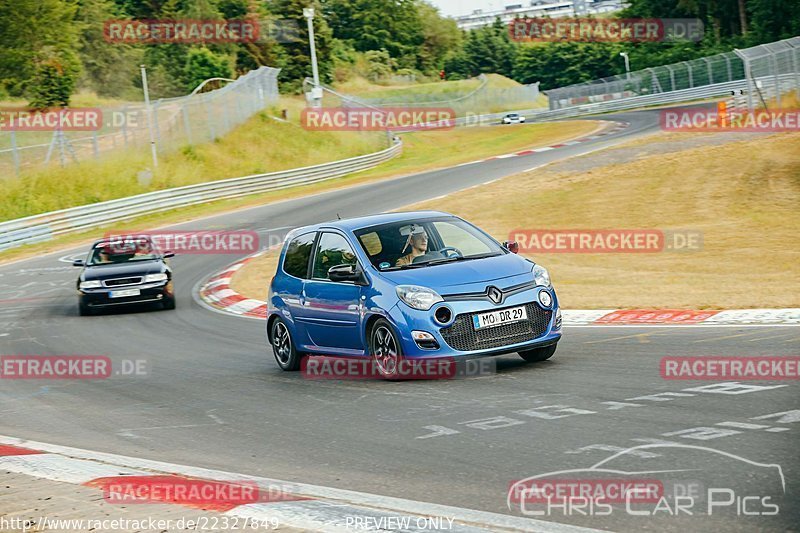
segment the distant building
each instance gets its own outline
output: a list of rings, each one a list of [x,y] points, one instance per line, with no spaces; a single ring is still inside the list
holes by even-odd
[[[455,17],[458,27],[465,30],[469,30],[492,24],[498,18],[505,23],[509,23],[516,18],[569,17],[578,17],[618,11],[627,6],[625,0],[530,0],[526,3],[517,3],[508,5],[502,10],[489,11],[475,10],[470,14]]]

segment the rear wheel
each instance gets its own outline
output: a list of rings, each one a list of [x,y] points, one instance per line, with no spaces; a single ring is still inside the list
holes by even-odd
[[[400,376],[400,367],[402,359],[402,354],[400,349],[400,345],[390,323],[384,319],[378,319],[371,329],[369,346],[371,355],[377,370],[380,376],[387,379],[398,379]]]
[[[282,370],[287,371],[297,371],[300,367],[301,356],[296,350],[287,326],[279,317],[272,324],[270,336],[274,355],[277,363]]]
[[[554,344],[549,346],[521,352],[519,354],[525,361],[530,362],[537,362],[546,360],[553,356],[558,345]]]

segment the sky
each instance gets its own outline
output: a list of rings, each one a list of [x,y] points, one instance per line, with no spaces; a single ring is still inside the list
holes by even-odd
[[[484,11],[492,11],[502,9],[508,4],[528,3],[527,2],[515,0],[428,0],[434,5],[439,8],[442,14],[448,16],[462,15],[471,13],[474,9],[481,9]]]

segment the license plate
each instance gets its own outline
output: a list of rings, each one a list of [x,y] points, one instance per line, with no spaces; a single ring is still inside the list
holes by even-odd
[[[511,308],[495,311],[473,315],[473,325],[476,330],[489,327],[494,327],[527,319],[526,307],[522,306],[521,307]]]
[[[109,298],[117,298],[135,296],[140,296],[140,289],[135,288],[133,289],[128,289],[109,291]]]

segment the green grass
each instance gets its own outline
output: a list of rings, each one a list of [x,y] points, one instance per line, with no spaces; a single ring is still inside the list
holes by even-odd
[[[457,132],[447,131],[421,132],[405,135],[405,153],[397,163],[371,170],[312,184],[262,193],[246,197],[207,203],[153,214],[81,233],[61,235],[50,241],[20,247],[0,252],[0,262],[9,261],[56,251],[87,242],[108,231],[128,231],[132,228],[155,228],[248,207],[300,197],[396,176],[468,161],[476,158],[479,150],[497,150],[494,154],[482,152],[487,156],[556,142],[566,136],[578,136],[595,128],[591,122],[583,122],[581,127],[566,123],[506,128],[473,128],[457,131],[459,146],[454,148],[456,152],[445,157],[435,147],[441,145],[443,136],[452,136]],[[295,114],[297,107],[288,102],[290,118]]]
[[[149,153],[146,149],[118,153],[99,160],[84,161],[61,168],[55,165],[39,171],[27,173],[19,177],[5,177],[0,192],[0,220],[9,220],[34,214],[174,187],[240,176],[288,169],[321,163],[376,151],[386,146],[386,140],[382,134],[353,132],[313,132],[305,130],[294,123],[283,123],[270,118],[278,110],[268,110],[258,114],[223,138],[213,142],[195,146],[187,146],[159,157],[159,169],[148,186],[141,185],[137,178],[139,172],[152,166]],[[296,121],[300,113],[290,111],[290,115]],[[288,101],[285,106],[294,107],[295,103]]]
[[[374,169],[361,173],[361,177],[371,177],[407,174],[442,168],[483,158],[557,143],[587,135],[598,128],[598,123],[586,120],[506,126],[477,127],[459,128],[451,130],[434,130],[403,134],[404,150],[402,155]]]
[[[357,78],[337,85],[336,89],[351,95],[372,98],[392,98],[400,96],[411,96],[419,94],[430,95],[440,95],[445,99],[450,96],[457,96],[469,93],[480,87],[481,81],[475,78],[465,80],[445,81],[394,86],[389,87],[370,83],[362,78]],[[520,83],[498,74],[487,74],[488,81],[485,88],[494,89],[521,87]]]

